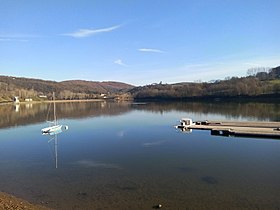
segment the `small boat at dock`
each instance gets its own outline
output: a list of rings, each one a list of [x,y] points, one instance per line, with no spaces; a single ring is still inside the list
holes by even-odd
[[[184,132],[187,131],[191,131],[192,129],[197,130],[211,130],[211,135],[228,136],[241,137],[264,138],[269,138],[280,139],[280,122],[269,122],[263,121],[259,122],[247,121],[207,121],[209,120],[201,121],[197,121],[193,122],[193,120],[189,118],[182,118],[179,125],[175,126],[178,130],[179,129]]]

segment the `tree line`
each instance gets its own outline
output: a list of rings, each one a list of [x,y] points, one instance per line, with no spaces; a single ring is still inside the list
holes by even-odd
[[[59,99],[69,100],[76,99],[92,99],[101,98],[105,95],[112,97],[119,93],[125,92],[129,89],[133,88],[134,86],[127,84],[119,82],[100,82],[88,81],[76,80],[59,82],[34,79],[24,78],[5,76],[0,76],[0,102],[12,101],[15,96],[19,97],[21,101],[29,97],[35,100],[52,99],[52,93],[56,91],[56,98]]]
[[[128,84],[117,82],[96,82],[77,80],[60,82],[40,80],[36,79],[20,78],[5,76],[0,76],[0,102],[12,100],[14,96],[18,96],[22,99],[27,98],[32,98],[35,100],[42,100],[41,95],[48,99],[52,99],[52,92],[56,92],[56,98],[59,99],[69,100],[76,99],[93,99],[103,97],[105,93],[110,98],[114,98],[118,100],[125,100],[134,99],[139,100],[148,99],[175,100],[190,99],[213,98],[250,97],[270,95],[276,96],[280,95],[280,66],[275,68],[269,68],[259,67],[248,69],[246,77],[229,77],[223,80],[219,80],[208,82],[189,82],[173,84],[162,84],[162,82],[144,86],[136,87]]]
[[[210,82],[190,83],[166,84],[161,83],[148,85],[141,87],[137,87],[129,91],[135,99],[172,99],[176,100],[178,99],[201,98],[213,98],[246,97],[261,96],[273,94],[276,95],[280,93],[280,67],[275,68],[265,68],[249,69],[248,71],[249,75],[241,78],[235,77],[228,78],[224,80],[219,80]]]

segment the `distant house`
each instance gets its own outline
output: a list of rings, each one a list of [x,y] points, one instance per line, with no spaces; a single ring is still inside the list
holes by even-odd
[[[107,95],[105,94],[100,94],[100,97],[106,99],[107,97]]]
[[[13,100],[15,104],[16,103],[20,103],[19,98],[18,96],[14,96]]]
[[[34,101],[30,98],[27,98],[26,97],[25,102],[31,102]]]
[[[45,95],[39,95],[39,98],[47,98],[47,96]]]

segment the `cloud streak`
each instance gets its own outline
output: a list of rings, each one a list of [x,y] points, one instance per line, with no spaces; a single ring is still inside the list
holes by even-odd
[[[164,53],[166,52],[158,49],[148,48],[141,48],[137,50],[141,52],[145,52],[160,53]]]
[[[118,59],[114,61],[115,64],[123,66],[128,66],[124,63],[122,63],[124,62],[120,59]]]
[[[24,39],[19,39],[5,38],[0,38],[0,42],[27,42],[30,40]]]
[[[34,34],[0,34],[0,42],[29,42],[31,38],[32,39],[37,38],[41,37],[41,36]]]
[[[100,33],[106,33],[111,32],[121,27],[121,25],[117,25],[110,27],[106,28],[96,29],[80,29],[74,32],[70,33],[63,34],[61,35],[68,36],[76,38],[82,38],[86,37],[93,36]]]

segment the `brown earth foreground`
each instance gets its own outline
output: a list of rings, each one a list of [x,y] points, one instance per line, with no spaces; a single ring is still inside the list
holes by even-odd
[[[27,201],[24,200],[8,194],[1,192],[0,193],[0,210],[51,210],[48,208],[43,206],[37,205],[32,204]]]

